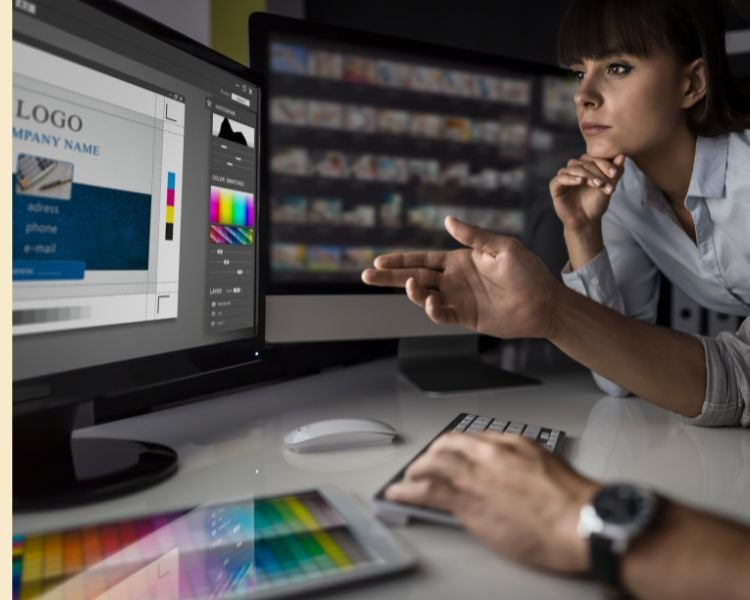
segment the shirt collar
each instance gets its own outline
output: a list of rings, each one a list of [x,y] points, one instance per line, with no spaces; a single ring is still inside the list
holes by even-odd
[[[715,137],[697,137],[696,148],[691,178],[687,195],[691,197],[714,198],[723,198],[725,194],[725,187],[727,164],[728,144],[729,140],[727,134]]]

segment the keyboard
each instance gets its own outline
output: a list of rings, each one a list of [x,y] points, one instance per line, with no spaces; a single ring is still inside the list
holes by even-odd
[[[533,440],[552,453],[560,453],[566,436],[562,430],[514,421],[466,413],[462,413],[457,416],[445,427],[390,480],[376,493],[373,501],[376,513],[380,519],[391,525],[400,526],[406,525],[411,519],[420,519],[453,526],[460,526],[457,520],[448,512],[428,507],[391,501],[385,499],[385,491],[388,486],[402,479],[407,468],[430,447],[433,441],[445,433],[454,432],[476,433],[486,431],[521,434]]]

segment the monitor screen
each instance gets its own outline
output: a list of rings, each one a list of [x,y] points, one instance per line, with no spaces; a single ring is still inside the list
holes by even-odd
[[[173,449],[153,441],[73,436],[79,404],[91,399],[96,421],[132,415],[169,402],[188,400],[246,382],[263,345],[263,292],[259,269],[259,177],[261,90],[258,78],[238,64],[112,0],[16,0],[13,15],[12,209],[13,213],[13,510],[36,510],[98,500],[153,485],[176,473],[178,457]]]
[[[13,176],[13,379],[17,381],[128,360],[251,339],[262,342],[258,295],[259,276],[257,247],[259,88],[245,69],[163,27],[154,35],[155,24],[116,3],[37,0],[16,2],[13,17]]]
[[[575,80],[553,67],[265,15],[250,19],[251,65],[267,76],[269,100],[269,152],[267,181],[271,204],[270,267],[267,338],[303,339],[339,329],[335,322],[345,322],[348,330],[339,332],[340,337],[398,337],[412,334],[418,315],[412,310],[401,321],[391,291],[365,287],[359,275],[379,254],[397,251],[456,248],[456,242],[445,232],[443,223],[447,214],[501,234],[518,237],[558,268],[564,262],[560,228],[551,212],[548,182],[569,157],[584,152],[573,100]],[[305,307],[315,312],[304,321],[295,318]],[[437,333],[443,330],[423,327],[423,332]],[[558,236],[549,235],[549,221]],[[356,313],[367,314],[367,319],[356,319]]]

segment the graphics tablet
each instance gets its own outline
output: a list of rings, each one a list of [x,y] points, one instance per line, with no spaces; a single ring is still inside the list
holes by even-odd
[[[393,573],[412,567],[414,559],[379,522],[348,494],[330,486],[302,492],[210,505],[150,516],[29,535],[13,535],[13,598],[53,597],[58,598],[169,598],[188,600],[249,598],[260,600],[298,594]]]

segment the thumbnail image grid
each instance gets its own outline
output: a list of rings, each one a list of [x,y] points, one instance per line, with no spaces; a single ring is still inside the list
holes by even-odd
[[[502,190],[511,193],[524,193],[527,183],[527,167],[523,165],[506,169],[497,169],[489,167],[473,167],[468,161],[444,161],[426,158],[409,158],[370,154],[352,154],[335,150],[323,151],[311,151],[305,148],[294,147],[277,150],[271,157],[271,171],[280,175],[318,177],[326,179],[351,180],[367,182],[378,182],[403,185],[413,182],[424,185],[451,186],[487,191]]]
[[[462,205],[419,203],[407,206],[401,193],[385,193],[380,202],[351,203],[337,197],[306,197],[289,195],[272,198],[271,218],[274,225],[307,226],[311,225],[374,229],[378,227],[393,230],[408,228],[431,232],[443,232],[444,219],[450,215],[484,228],[506,234],[519,235],[523,232],[524,223],[523,210],[517,207],[495,208],[483,206],[469,207]]]
[[[355,133],[407,136],[419,139],[490,145],[498,147],[501,157],[512,158],[522,158],[526,156],[530,129],[528,119],[524,116],[515,114],[499,115],[497,119],[478,119],[465,116],[408,111],[400,109],[345,104],[336,102],[286,97],[276,97],[271,102],[271,121],[278,124],[333,130]],[[557,122],[567,119],[567,104],[560,102],[554,104],[551,99],[549,106],[550,120]],[[554,97],[555,91],[550,91],[550,98],[562,98],[561,93]],[[575,120],[575,107],[573,106],[573,117]]]
[[[376,59],[340,52],[323,51],[296,44],[273,42],[271,46],[271,71],[280,74],[302,76],[416,92],[503,103],[516,106],[529,106],[531,101],[532,81],[528,78],[510,75],[502,76],[417,64],[398,60]]]

